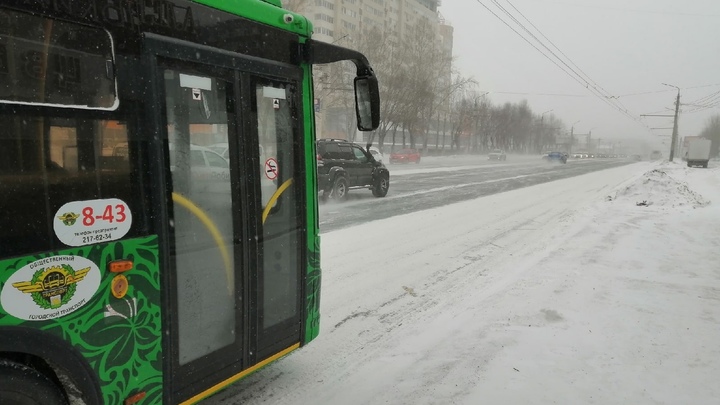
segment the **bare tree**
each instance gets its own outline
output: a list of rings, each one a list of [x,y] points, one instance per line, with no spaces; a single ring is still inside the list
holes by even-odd
[[[309,6],[313,4],[312,0],[281,0],[282,4],[285,9],[301,14],[305,14],[309,10]]]
[[[717,156],[720,150],[720,115],[715,115],[709,118],[703,130],[701,131],[700,136],[711,140],[711,156]]]
[[[466,90],[454,98],[452,104],[453,113],[451,118],[453,128],[452,132],[454,148],[462,148],[474,153],[478,153],[493,148],[500,148],[510,151],[525,153],[536,152],[541,148],[554,146],[556,141],[564,127],[561,121],[551,115],[546,117],[542,126],[538,125],[540,117],[534,115],[528,103],[524,100],[518,103],[506,103],[502,105],[495,106],[485,97],[474,89]]]

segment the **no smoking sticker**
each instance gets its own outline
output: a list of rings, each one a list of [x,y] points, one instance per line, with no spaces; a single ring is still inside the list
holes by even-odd
[[[273,180],[277,179],[278,175],[278,164],[275,158],[271,158],[267,159],[264,166],[265,174],[268,179]]]

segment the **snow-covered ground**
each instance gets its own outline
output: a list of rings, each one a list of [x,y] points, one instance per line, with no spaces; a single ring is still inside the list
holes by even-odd
[[[321,335],[313,343],[254,375],[214,400],[224,404],[549,404],[718,404],[720,396],[720,262],[720,168],[688,169],[677,163],[637,163],[326,233],[322,237],[323,278]]]

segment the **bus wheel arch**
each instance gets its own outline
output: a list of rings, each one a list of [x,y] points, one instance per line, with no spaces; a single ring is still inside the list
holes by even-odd
[[[65,405],[69,402],[63,386],[45,372],[41,372],[38,368],[23,363],[5,359],[0,359],[0,381],[6,380],[13,383],[7,384],[0,384],[0,396],[5,400],[9,400],[13,403],[24,404],[29,404],[40,403],[53,405],[58,404]]]
[[[55,336],[39,330],[23,327],[0,327],[0,362],[13,362],[32,369],[43,375],[55,384],[67,399],[70,395],[81,397],[85,405],[103,404],[102,396],[96,376],[87,362],[70,344]]]

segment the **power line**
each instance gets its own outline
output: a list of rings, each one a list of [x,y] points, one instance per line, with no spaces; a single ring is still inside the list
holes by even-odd
[[[694,108],[685,111],[683,112],[689,113],[698,112],[713,108],[716,106],[720,105],[720,92],[714,96],[709,98],[704,97],[702,102],[696,104],[695,102],[684,104],[685,105],[690,105],[694,107]]]
[[[700,88],[709,87],[720,86],[720,83],[715,83],[717,84],[710,84],[695,86],[690,87],[686,87],[686,89],[691,89]]]
[[[525,95],[546,96],[569,97],[588,97],[587,95],[575,94],[550,93],[538,93],[518,92],[496,91],[489,91],[489,93],[494,94],[500,94],[521,95]]]
[[[582,70],[578,68],[583,74],[579,73],[569,65],[531,32],[525,25],[516,18],[496,0],[492,0],[495,5],[499,8],[541,45],[553,56],[567,67],[580,79],[585,82],[585,87],[592,92],[600,93],[597,96],[606,98],[602,100],[637,122],[636,118],[627,113],[627,108],[620,101],[611,101],[615,98],[610,93],[595,82],[586,74]],[[509,4],[529,22],[535,29],[541,35],[546,39],[572,64],[577,67],[577,65],[566,55],[550,40],[523,14],[508,0],[505,1]]]
[[[700,112],[720,106],[720,99],[717,100],[711,104],[700,106],[696,108],[685,111],[683,112],[686,113],[691,113]]]
[[[658,111],[642,114],[641,115],[641,116],[645,115],[649,116],[662,113],[666,113],[668,110],[672,110],[670,108],[666,108],[663,110]]]
[[[633,93],[615,96],[616,98],[633,96],[642,95],[653,94],[660,93],[671,92],[674,90],[660,90],[656,91],[651,91],[645,92]]]
[[[629,113],[626,107],[619,103],[613,102],[614,98],[606,90],[602,89],[602,91],[598,89],[599,85],[590,79],[589,76],[585,77],[570,66],[561,58],[556,54],[516,18],[496,0],[492,0],[494,4],[506,14],[513,21],[527,33],[561,63],[567,67],[572,73],[565,69],[547,54],[530,41],[527,37],[522,34],[480,0],[475,0],[479,4],[519,36],[536,50],[544,57],[554,64],[566,74],[585,88],[602,101],[634,121],[646,127],[647,125]],[[532,22],[523,15],[523,16],[532,26]],[[537,28],[533,25],[537,31],[546,38]]]
[[[587,78],[594,84],[599,87],[604,91],[609,94],[608,92],[595,82],[576,64],[572,60],[551,40],[536,26],[516,7],[509,1],[511,0],[506,0],[508,4],[524,18],[537,32],[551,44],[554,48],[558,50],[561,55],[562,55],[576,68]],[[497,4],[497,1],[493,0],[496,4]]]
[[[626,12],[630,12],[651,14],[674,15],[684,16],[701,17],[720,17],[720,15],[716,14],[705,14],[693,13],[679,12],[656,10],[629,9],[613,7],[601,6],[588,5],[584,5],[573,3],[554,1],[549,1],[553,3],[561,4],[584,8],[591,8],[613,10]]]
[[[689,104],[701,104],[711,102],[716,99],[720,98],[720,91],[716,91],[718,92],[715,92],[695,100],[688,103]]]
[[[616,98],[633,96],[653,94],[669,92],[673,92],[675,90],[671,90],[670,89],[666,90],[663,90],[651,91],[632,93],[615,96]],[[684,89],[695,89],[700,88],[720,86],[720,83],[716,83],[714,84],[708,84],[688,87],[684,87]]]

